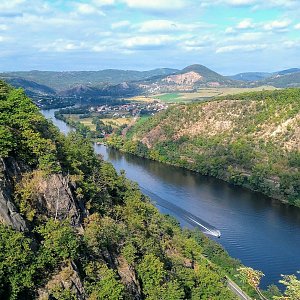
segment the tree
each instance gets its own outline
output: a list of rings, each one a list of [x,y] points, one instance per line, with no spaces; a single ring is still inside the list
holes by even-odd
[[[32,240],[28,238],[21,232],[17,232],[10,228],[0,224],[0,298],[13,300],[18,298],[18,295],[25,291],[27,289],[32,289],[34,286],[34,281],[33,279],[35,271],[34,259],[35,257],[31,247]]]
[[[262,294],[259,288],[260,281],[261,279],[264,275],[261,271],[255,270],[250,267],[241,267],[236,270],[240,273],[236,275],[243,283],[248,284],[258,293],[261,299],[266,299]]]
[[[282,275],[283,279],[279,281],[282,284],[286,286],[286,288],[283,296],[274,296],[273,299],[280,300],[299,300],[300,298],[300,280],[294,275]]]
[[[88,277],[88,281],[86,283],[86,288],[89,295],[89,300],[100,300],[105,299],[116,300],[123,299],[124,293],[124,286],[116,279],[116,275],[113,269],[109,269],[106,265],[96,262],[94,263],[90,263],[86,266],[85,270]]]

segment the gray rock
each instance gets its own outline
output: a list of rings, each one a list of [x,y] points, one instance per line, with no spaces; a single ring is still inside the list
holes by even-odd
[[[9,159],[3,160],[5,159],[0,158],[0,223],[2,223],[11,226],[15,229],[19,231],[24,231],[27,229],[26,222],[18,212],[13,202],[12,197],[13,192],[14,188],[13,178],[19,177],[21,173],[21,169],[19,165],[13,159]]]
[[[74,196],[71,190],[72,186],[68,178],[63,176],[60,174],[53,174],[48,176],[44,180],[40,181],[37,187],[38,195],[37,194],[39,209],[38,213],[54,218],[59,220],[70,219],[72,225],[76,226],[80,226],[82,219],[86,214],[84,207],[79,207],[79,202]]]

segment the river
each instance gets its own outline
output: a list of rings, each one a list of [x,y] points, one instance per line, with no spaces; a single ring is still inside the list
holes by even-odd
[[[155,201],[162,212],[172,214],[180,221],[183,226],[192,227],[200,223],[213,232],[217,229],[221,232],[221,239],[213,238],[222,245],[229,253],[233,257],[241,260],[243,264],[262,271],[266,275],[262,280],[262,288],[272,283],[278,283],[281,274],[295,274],[300,268],[300,209],[283,204],[278,201],[270,199],[262,195],[243,188],[234,186],[217,179],[200,175],[194,172],[156,162],[120,152],[102,145],[94,145],[95,151],[111,162],[118,171],[125,170],[127,177],[139,184],[143,192],[149,196]],[[59,127],[62,132],[66,133],[71,130],[65,123],[54,118],[54,110],[41,111],[48,118],[52,118],[55,125]]]

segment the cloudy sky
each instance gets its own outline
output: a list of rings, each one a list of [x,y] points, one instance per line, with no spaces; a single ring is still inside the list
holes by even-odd
[[[203,64],[223,74],[230,74],[246,71],[273,71],[293,67],[300,67],[300,0],[119,0],[88,0],[84,1],[62,0],[0,0],[0,71],[25,70],[96,70],[110,68],[145,70],[160,67],[182,68],[193,63]]]

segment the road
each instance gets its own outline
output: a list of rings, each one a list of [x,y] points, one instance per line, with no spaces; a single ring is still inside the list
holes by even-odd
[[[252,298],[251,298],[245,293],[241,290],[239,286],[232,281],[232,280],[227,277],[227,281],[229,289],[238,296],[239,299],[244,300],[252,300]]]

